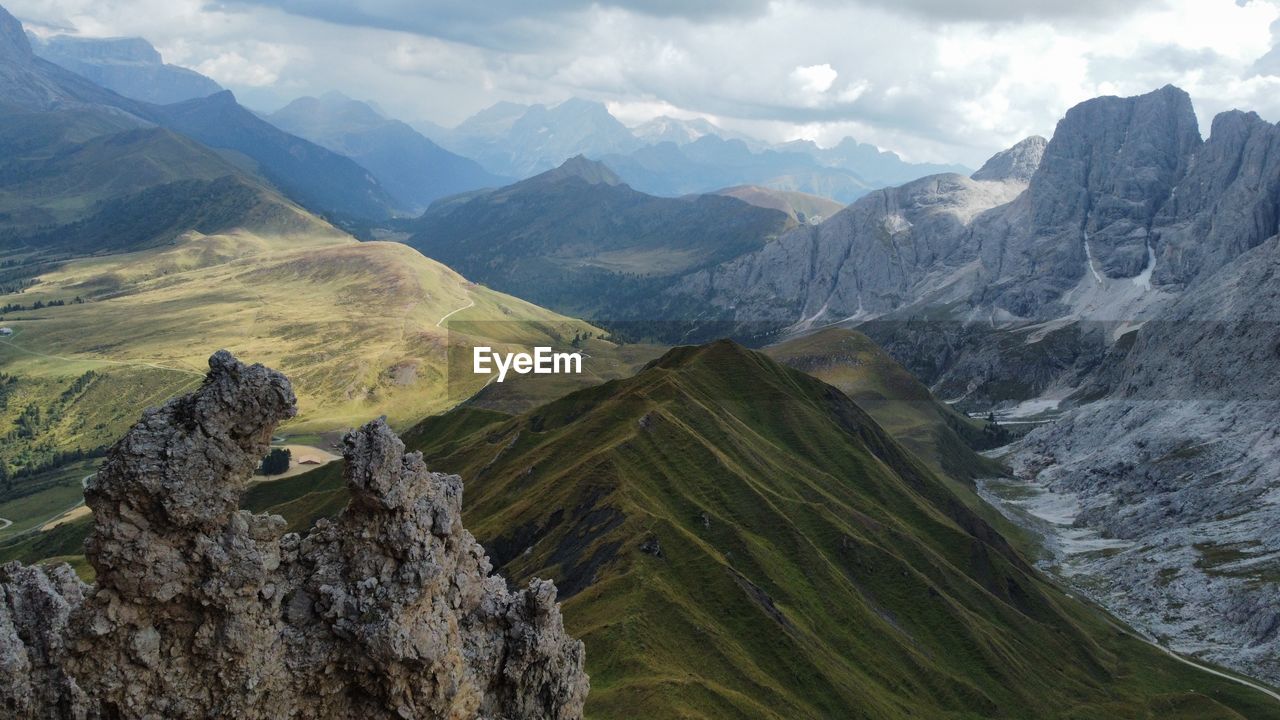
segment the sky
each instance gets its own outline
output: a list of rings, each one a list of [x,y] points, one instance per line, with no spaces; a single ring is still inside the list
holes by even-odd
[[[1280,119],[1280,0],[599,0],[0,0],[19,20],[51,30],[91,36],[141,36],[155,44],[168,62],[195,68],[235,92],[244,104],[268,112],[299,96],[335,90],[375,103],[396,118],[451,126],[496,101],[552,104],[573,96],[602,101],[624,122],[632,125],[658,115],[705,118],[722,127],[775,142],[803,138],[831,146],[847,135],[917,161],[958,162],[976,167],[994,152],[1032,134],[1051,136],[1056,121],[1074,104],[1099,95],[1135,95],[1172,83],[1191,93],[1204,135],[1215,113],[1234,108],[1253,110],[1272,122]]]

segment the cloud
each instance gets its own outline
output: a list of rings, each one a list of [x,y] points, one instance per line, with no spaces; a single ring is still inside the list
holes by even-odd
[[[169,61],[205,70],[247,102],[268,110],[298,96],[336,89],[354,97],[373,99],[397,117],[451,124],[498,101],[555,103],[575,95],[609,103],[635,123],[647,113],[712,118],[723,127],[781,140],[807,136],[829,144],[845,133],[915,159],[980,164],[989,154],[1030,134],[1048,135],[1068,107],[1099,94],[1138,94],[1172,82],[1190,91],[1205,128],[1213,113],[1233,107],[1253,109],[1272,120],[1280,119],[1280,54],[1269,26],[1280,17],[1280,7],[1264,0],[1138,0],[1132,3],[977,0],[757,0],[692,3],[681,0],[466,0],[36,0],[7,0],[15,14],[97,35],[140,35],[154,42]]]
[[[819,94],[827,92],[835,82],[839,74],[830,65],[825,63],[820,65],[798,66],[791,72],[790,77],[802,93]]]

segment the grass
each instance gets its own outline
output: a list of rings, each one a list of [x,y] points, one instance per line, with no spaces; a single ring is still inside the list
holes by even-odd
[[[0,543],[39,527],[84,501],[81,482],[85,476],[93,473],[98,461],[81,461],[31,478],[26,484],[40,489],[35,492],[0,503],[0,517],[12,521],[11,525],[0,531]]]
[[[875,421],[834,388],[729,343],[673,350],[633,378],[608,381],[516,415],[465,406],[428,419],[404,434],[407,445],[422,450],[430,467],[466,477],[464,519],[502,573],[520,583],[533,576],[553,578],[560,589],[567,628],[585,641],[593,689],[587,705],[588,718],[670,717],[691,718],[1278,718],[1277,704],[1251,690],[1178,663],[1129,634],[1096,608],[1072,599],[1040,576],[971,509],[965,484],[949,483],[891,439]],[[306,474],[250,487],[244,507],[284,514],[295,531],[339,510],[346,501],[339,462]],[[79,522],[15,543],[0,543],[0,558],[74,556],[87,524]]]
[[[465,520],[504,574],[516,579],[551,576],[560,586],[567,627],[585,640],[593,688],[586,711],[591,718],[632,717],[639,706],[654,717],[722,718],[924,717],[949,718],[1279,717],[1276,704],[1252,691],[1177,663],[1121,630],[1100,612],[1063,594],[1040,576],[969,508],[973,501],[887,438],[873,421],[831,388],[725,343],[697,349],[677,349],[636,377],[585,390],[513,418],[462,408],[423,423],[405,436],[435,468],[467,477]]]
[[[265,235],[239,231],[217,236],[189,235],[174,245],[135,253],[72,260],[44,273],[37,285],[14,297],[29,308],[36,302],[81,297],[88,302],[10,313],[1,321],[17,333],[0,344],[0,373],[16,378],[16,387],[0,406],[0,437],[13,433],[23,411],[36,405],[43,423],[33,437],[15,438],[0,453],[10,467],[26,466],[59,451],[100,447],[119,437],[143,410],[198,385],[211,352],[226,347],[248,362],[262,362],[291,376],[301,412],[282,432],[312,436],[356,425],[383,414],[400,427],[451,406],[481,388],[487,379],[450,364],[450,356],[469,357],[468,348],[476,343],[506,348],[546,345],[563,350],[575,334],[600,334],[591,326],[473,284],[408,247],[393,243],[358,243],[337,234]],[[610,342],[593,340],[593,351],[603,364],[613,351]],[[85,373],[93,374],[87,390],[62,397]]]

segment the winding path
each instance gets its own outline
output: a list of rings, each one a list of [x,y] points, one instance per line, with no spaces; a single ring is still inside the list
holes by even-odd
[[[442,317],[440,319],[437,323],[437,327],[442,327],[444,322],[453,315],[463,310],[465,310],[475,306],[474,298],[471,298],[468,304],[462,307],[456,309],[448,313]]]

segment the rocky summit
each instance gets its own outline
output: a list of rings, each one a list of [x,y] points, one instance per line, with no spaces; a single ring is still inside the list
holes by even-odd
[[[283,518],[239,510],[240,493],[268,447],[276,425],[295,414],[295,397],[286,377],[259,365],[246,366],[223,350],[213,356],[202,388],[149,412],[110,450],[107,460],[84,493],[95,520],[85,552],[96,573],[96,585],[85,586],[66,565],[44,568],[11,563],[0,569],[0,704],[6,717],[137,718],[580,718],[588,687],[582,643],[565,634],[553,584],[534,579],[522,590],[510,591],[460,520],[462,479],[429,471],[380,419],[345,437],[345,477],[352,501],[336,519],[319,521],[307,534],[284,533]]]

